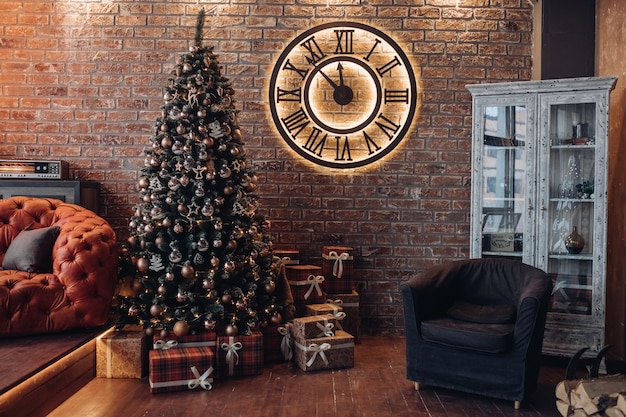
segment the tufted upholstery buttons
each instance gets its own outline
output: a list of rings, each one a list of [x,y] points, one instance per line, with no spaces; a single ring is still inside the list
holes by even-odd
[[[52,251],[52,273],[34,274],[22,271],[0,269],[0,337],[28,335],[64,331],[72,329],[96,327],[105,324],[108,319],[117,278],[117,246],[115,233],[109,224],[96,214],[80,206],[53,199],[26,197],[13,197],[0,201],[0,266],[3,260],[6,250],[14,237],[27,227],[36,228],[59,225],[60,232]]]

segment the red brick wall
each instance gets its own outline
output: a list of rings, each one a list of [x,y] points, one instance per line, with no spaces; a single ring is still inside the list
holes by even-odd
[[[471,100],[465,84],[530,79],[531,71],[532,4],[527,0],[429,0],[356,2],[352,0],[312,2],[236,0],[215,5],[205,3],[207,14],[205,44],[213,46],[235,87],[248,154],[260,180],[263,209],[272,221],[277,245],[299,249],[305,262],[319,264],[322,245],[339,243],[357,248],[356,279],[361,297],[364,330],[369,333],[400,332],[402,325],[399,284],[424,267],[446,260],[468,256],[471,130]],[[100,181],[104,216],[114,225],[122,241],[127,237],[127,220],[137,197],[136,182],[146,146],[162,102],[162,91],[177,56],[185,52],[193,40],[196,15],[200,7],[197,1],[63,0],[3,0],[0,4],[0,159],[18,158],[59,159],[70,162],[72,178]],[[328,20],[355,20],[380,28],[404,45],[421,81],[422,99],[413,130],[403,146],[372,167],[345,172],[314,168],[291,151],[272,127],[267,103],[268,77],[282,47],[303,30]]]

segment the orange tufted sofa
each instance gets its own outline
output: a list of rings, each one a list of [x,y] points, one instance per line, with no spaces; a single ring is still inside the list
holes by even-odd
[[[110,316],[112,299],[117,281],[117,246],[115,233],[106,221],[91,211],[79,206],[54,199],[27,197],[14,197],[0,200],[0,265],[2,265],[10,243],[23,230],[59,225],[59,233],[52,249],[52,273],[36,273],[0,268],[0,337],[19,336],[97,327],[106,323]]]

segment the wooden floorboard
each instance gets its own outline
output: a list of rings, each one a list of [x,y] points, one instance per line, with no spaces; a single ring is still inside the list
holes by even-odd
[[[340,370],[304,372],[286,364],[271,364],[266,366],[262,375],[242,378],[216,380],[211,391],[197,390],[174,393],[150,394],[147,379],[116,379],[96,378],[48,415],[48,417],[84,416],[95,417],[121,416],[128,417],[142,417],[146,416],[173,417],[201,415],[216,417],[382,417],[558,417],[554,401],[554,386],[563,378],[565,362],[546,359],[541,371],[539,388],[519,410],[515,410],[512,402],[498,400],[441,389],[423,389],[415,392],[412,382],[405,379],[404,338],[364,337],[356,347],[354,368]]]

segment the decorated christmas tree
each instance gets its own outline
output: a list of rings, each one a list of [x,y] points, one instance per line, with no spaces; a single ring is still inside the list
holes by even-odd
[[[282,322],[284,299],[276,289],[279,269],[278,258],[273,256],[269,221],[257,213],[259,197],[256,193],[256,178],[248,164],[233,98],[234,91],[230,81],[222,75],[219,63],[213,49],[202,45],[202,33],[205,14],[202,10],[198,17],[195,40],[189,51],[178,58],[173,74],[164,90],[164,102],[161,116],[157,118],[139,181],[140,199],[129,222],[130,232],[126,266],[132,276],[132,293],[118,297],[118,327],[128,323],[140,323],[150,333],[183,335],[204,329],[221,331],[227,335],[248,334],[252,328]]]

